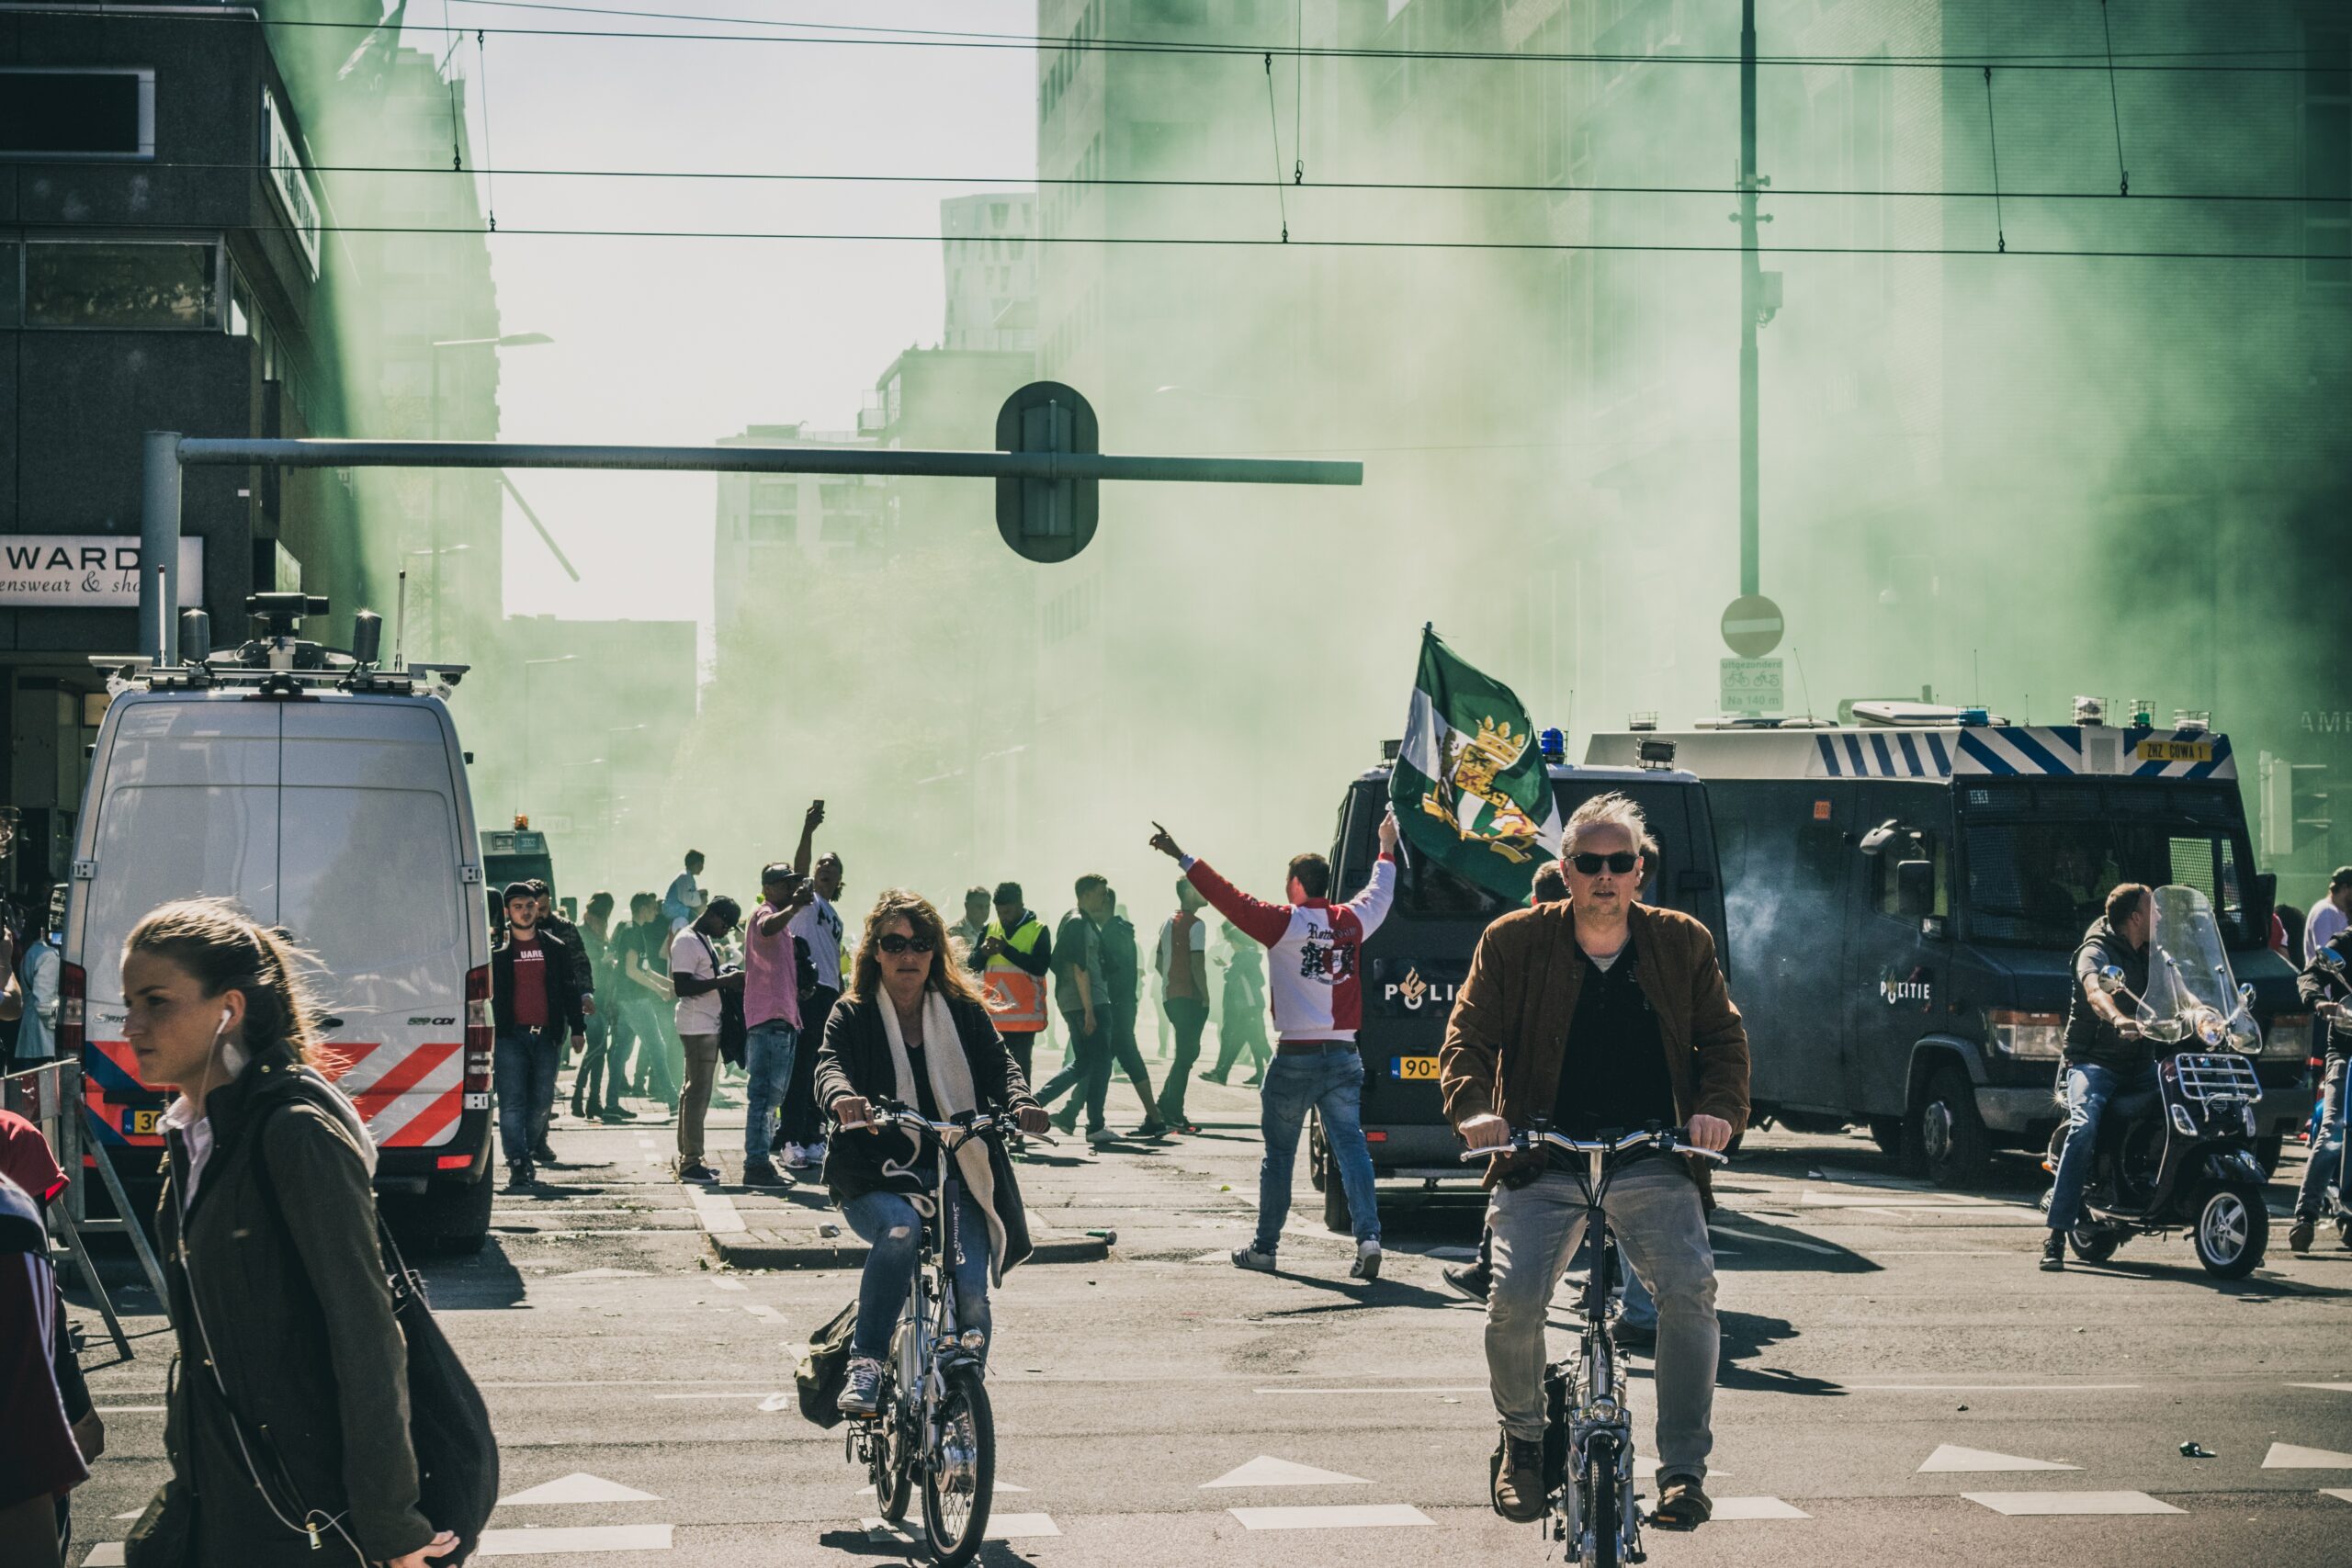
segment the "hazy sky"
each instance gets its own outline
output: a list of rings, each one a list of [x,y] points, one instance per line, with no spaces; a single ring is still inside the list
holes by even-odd
[[[553,344],[505,352],[503,434],[514,440],[707,444],[757,422],[851,428],[864,394],[898,351],[938,341],[943,315],[942,262],[937,245],[514,237],[491,242],[505,331],[547,333]],[[455,67],[471,80],[475,159],[492,167],[1031,176],[1035,168],[1035,53],[1028,51],[491,35],[481,53],[469,37]],[[708,620],[711,603],[712,475],[537,473],[517,479],[582,572],[571,584],[509,502],[505,591],[510,614]],[[494,180],[494,210],[502,230],[547,227],[936,233],[940,198],[982,187],[923,183],[883,186],[507,178]],[[1031,32],[1035,0],[639,1],[639,8],[771,20]],[[742,33],[759,28],[447,2],[457,25]],[[411,0],[412,23],[439,24],[441,0]],[[433,48],[437,35],[412,29],[409,43]]]

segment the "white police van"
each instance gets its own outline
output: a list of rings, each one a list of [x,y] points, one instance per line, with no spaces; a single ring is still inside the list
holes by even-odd
[[[113,698],[97,735],[80,813],[62,953],[60,1054],[79,1051],[96,1130],[141,1202],[158,1179],[162,1142],[154,1124],[168,1098],[141,1082],[125,1038],[119,958],[129,931],[158,904],[196,895],[228,897],[260,921],[283,928],[319,961],[311,980],[322,1015],[320,1065],[353,1100],[379,1148],[377,1187],[422,1205],[417,1228],[451,1250],[476,1250],[488,1235],[492,1186],[492,1043],[488,925],[466,761],[445,700],[463,666],[378,667],[380,622],[363,612],[353,653],[332,651],[292,636],[302,615],[324,613],[324,600],[266,593],[247,601],[266,633],[238,649],[208,654],[202,612],[187,613],[183,664],[101,657]]]
[[[1750,1035],[1755,1110],[1801,1131],[1865,1125],[1883,1149],[1944,1185],[1964,1185],[1984,1174],[1993,1146],[2041,1149],[2062,1114],[2052,1092],[2072,986],[2072,954],[2118,882],[2197,886],[2212,903],[2237,976],[2253,985],[2263,1037],[2260,1149],[2268,1163],[2311,1108],[2304,1058],[2308,1024],[2287,963],[2266,950],[2275,882],[2256,873],[2229,739],[2199,724],[2107,726],[2101,706],[2086,700],[2074,726],[2022,727],[1972,710],[1909,703],[1854,704],[1855,724],[1734,721],[1691,731],[1599,733],[1588,746],[1589,762],[1631,765],[1644,747],[1670,743],[1677,764],[1705,781],[1723,877],[1734,991]]]

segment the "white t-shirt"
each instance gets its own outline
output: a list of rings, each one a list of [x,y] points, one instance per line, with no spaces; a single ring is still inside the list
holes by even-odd
[[[677,933],[671,943],[670,972],[705,979],[715,979],[718,973],[713,947],[698,932],[690,928]],[[680,996],[674,1003],[674,1025],[681,1035],[717,1035],[720,1028],[722,1007],[719,993],[715,989],[692,997]]]
[[[796,914],[787,929],[806,944],[820,985],[835,991],[842,989],[842,921],[834,906],[822,895],[812,893],[811,902]]]
[[[2347,926],[2347,917],[2329,900],[2323,900],[2315,904],[2307,919],[2303,951],[2306,961]]]

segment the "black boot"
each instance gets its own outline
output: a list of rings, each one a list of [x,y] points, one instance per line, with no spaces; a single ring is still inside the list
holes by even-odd
[[[2053,1229],[2049,1232],[2042,1250],[2039,1267],[2045,1271],[2059,1271],[2064,1268],[2066,1239],[2064,1232]]]

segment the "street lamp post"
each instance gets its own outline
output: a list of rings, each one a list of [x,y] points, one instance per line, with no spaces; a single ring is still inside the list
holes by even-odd
[[[526,689],[526,713],[524,716],[526,752],[522,765],[528,768],[535,757],[536,705],[533,700],[533,680],[537,668],[575,661],[580,657],[575,652],[544,659],[523,660]],[[522,767],[515,772],[515,813],[520,816],[522,810],[521,800]]]
[[[545,333],[523,333],[498,336],[434,341],[429,344],[430,419],[432,436],[437,442],[442,436],[441,404],[441,350],[469,347],[523,347],[550,344],[554,340]],[[439,558],[442,551],[442,484],[440,473],[435,472],[431,495],[432,564],[428,571],[433,611],[430,626],[430,658],[440,660],[445,652],[440,636],[442,602],[442,590]]]

